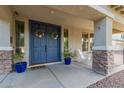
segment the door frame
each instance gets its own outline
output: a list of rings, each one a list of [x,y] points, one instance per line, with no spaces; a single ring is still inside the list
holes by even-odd
[[[60,51],[60,63],[62,61],[62,55],[61,52],[62,52],[62,47],[61,47],[61,44],[62,44],[62,30],[61,30],[61,26],[60,25],[52,24],[51,23],[41,22],[41,21],[31,20],[31,19],[29,19],[29,66],[33,66],[33,64],[31,64],[32,60],[31,60],[31,49],[33,48],[31,46],[32,46],[32,39],[31,39],[32,38],[31,35],[32,33],[31,33],[31,23],[32,21],[37,23],[38,22],[43,24],[46,24],[46,25],[56,26],[59,27],[59,31],[60,31],[60,41],[59,41],[59,44],[60,46],[59,46],[59,51]],[[43,65],[43,64],[53,64],[57,62],[48,63],[46,62],[46,63],[35,64],[37,66],[37,65]],[[58,63],[58,62],[57,63]]]

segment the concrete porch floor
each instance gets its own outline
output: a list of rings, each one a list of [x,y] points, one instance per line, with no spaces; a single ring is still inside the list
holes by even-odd
[[[64,65],[63,63],[50,65],[43,68],[38,69],[34,70],[32,70],[30,69],[23,73],[19,74],[15,72],[11,73],[7,75],[0,75],[0,87],[9,88],[84,88],[104,78],[105,78],[105,76],[98,74],[92,71],[90,67],[85,66],[82,64],[74,62],[70,65]],[[2,79],[5,78],[4,80]]]

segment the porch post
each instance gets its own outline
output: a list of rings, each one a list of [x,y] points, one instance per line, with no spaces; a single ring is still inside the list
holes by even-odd
[[[95,30],[94,39],[93,54],[93,60],[92,69],[96,72],[100,74],[105,75],[109,74],[112,70],[113,62],[114,64],[114,59],[112,47],[112,19],[108,17],[106,17],[96,22],[95,23]]]
[[[12,18],[10,17],[12,16],[8,6],[0,6],[0,74],[7,73],[8,73],[12,70],[11,66],[12,62],[11,58],[12,60],[12,48],[10,42],[10,38],[11,24],[12,19],[11,21]]]

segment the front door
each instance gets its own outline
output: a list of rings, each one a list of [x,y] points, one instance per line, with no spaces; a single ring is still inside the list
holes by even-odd
[[[46,63],[57,62],[61,60],[60,49],[60,26],[53,25],[40,22],[34,21],[30,21],[30,65],[33,65]]]

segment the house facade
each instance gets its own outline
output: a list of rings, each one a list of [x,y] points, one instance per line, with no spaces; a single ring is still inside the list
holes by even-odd
[[[123,39],[124,23],[123,10],[122,12],[123,7],[117,5],[105,6],[100,6],[82,5],[78,6],[78,5],[67,6],[65,5],[61,6],[57,5],[43,6],[44,5],[36,6],[27,6],[23,5],[19,6],[13,6],[0,6],[0,73],[4,73],[12,71],[12,54],[21,52],[24,56],[23,61],[26,61],[28,64],[28,68],[35,66],[48,64],[59,63],[63,62],[64,57],[63,56],[63,51],[66,50],[86,52],[92,53],[92,69],[96,72],[105,75],[109,74],[112,71],[114,63],[117,60],[114,51],[123,51]],[[123,53],[120,57],[123,65]],[[121,40],[116,38],[115,37],[121,38]],[[78,61],[78,58],[75,60]]]

